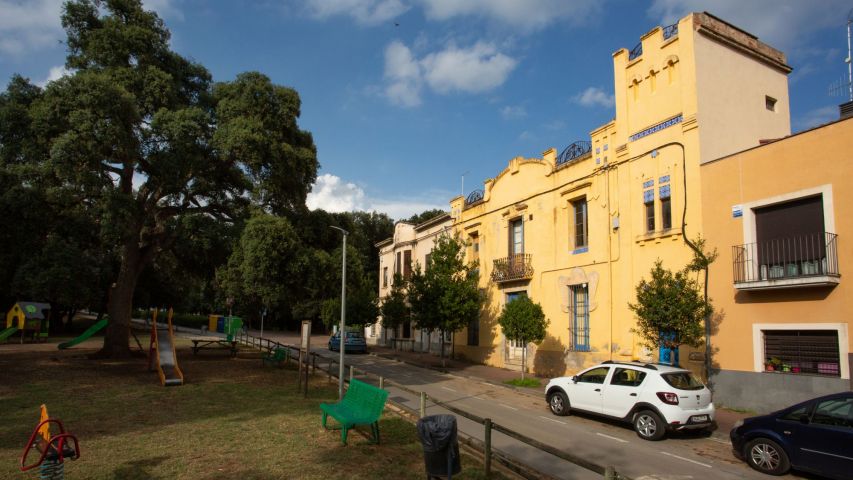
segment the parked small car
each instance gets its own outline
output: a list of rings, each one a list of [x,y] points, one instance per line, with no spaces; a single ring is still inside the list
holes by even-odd
[[[734,455],[746,461],[755,470],[772,475],[783,475],[792,468],[840,480],[853,478],[853,392],[845,392],[812,399],[766,415],[747,418],[737,423],[730,433]]]
[[[690,371],[682,368],[666,365],[631,362],[622,363],[607,361],[569,377],[560,377],[551,380],[546,387],[546,396],[551,412],[556,415],[566,415],[575,410],[621,420],[632,423],[638,436],[646,440],[661,440],[668,430],[707,429],[713,425],[715,410],[710,390]]]
[[[345,344],[345,353],[366,353],[367,350],[365,337],[362,332],[346,332]],[[332,351],[338,351],[340,347],[340,332],[337,332],[331,336],[328,342],[328,349]]]

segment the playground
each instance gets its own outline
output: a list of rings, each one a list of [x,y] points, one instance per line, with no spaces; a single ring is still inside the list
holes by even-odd
[[[269,479],[288,478],[311,479],[348,478],[379,479],[424,478],[423,454],[414,426],[386,409],[380,420],[382,444],[372,446],[364,435],[353,432],[347,446],[341,445],[338,433],[322,429],[319,404],[337,399],[337,384],[321,374],[311,377],[307,400],[297,390],[297,373],[293,365],[283,368],[263,367],[260,352],[243,348],[234,359],[226,349],[202,355],[193,355],[191,340],[175,336],[174,347],[186,382],[179,387],[163,388],[156,372],[149,371],[145,355],[121,361],[95,361],[86,357],[100,346],[101,337],[94,337],[73,348],[58,350],[55,345],[70,338],[51,339],[52,344],[0,345],[0,402],[3,406],[0,427],[0,479],[38,478],[37,471],[20,472],[20,457],[28,439],[39,420],[39,406],[46,403],[52,417],[59,418],[80,441],[81,459],[64,463],[66,479],[233,479]],[[482,465],[472,458],[463,458],[461,479],[483,478]],[[142,345],[149,346],[149,335],[139,335]]]

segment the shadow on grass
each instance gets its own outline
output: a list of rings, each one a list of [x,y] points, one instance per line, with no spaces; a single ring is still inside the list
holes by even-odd
[[[170,458],[166,456],[157,456],[153,457],[126,462],[114,469],[112,478],[116,480],[142,480],[160,478],[152,473],[152,468],[156,467]]]

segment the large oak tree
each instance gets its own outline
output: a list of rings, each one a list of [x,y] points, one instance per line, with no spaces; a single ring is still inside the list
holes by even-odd
[[[101,354],[112,357],[129,355],[128,338],[133,295],[141,272],[175,241],[192,222],[181,221],[188,216],[207,215],[230,221],[243,213],[248,203],[279,212],[302,207],[318,167],[312,136],[299,128],[300,100],[295,90],[275,85],[266,76],[255,72],[240,74],[233,82],[213,83],[207,69],[177,54],[169,46],[170,33],[155,13],[143,10],[140,0],[79,0],[66,3],[61,21],[67,33],[67,67],[74,73],[48,85],[42,97],[32,104],[33,130],[49,153],[41,160],[55,179],[54,188],[65,190],[63,197],[97,215],[102,240],[117,246],[120,263],[109,291],[108,311],[110,318]]]

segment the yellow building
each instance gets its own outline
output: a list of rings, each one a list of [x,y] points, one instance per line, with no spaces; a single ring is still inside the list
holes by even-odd
[[[720,256],[710,269],[709,291],[717,310],[713,335],[715,400],[726,405],[760,411],[776,409],[819,395],[852,389],[850,369],[853,340],[849,320],[853,314],[853,291],[842,275],[853,271],[853,256],[848,242],[853,232],[853,158],[853,117],[716,160],[701,166],[703,223],[707,241],[718,248]]]
[[[789,135],[787,74],[791,71],[782,53],[766,45],[753,36],[705,12],[684,17],[676,25],[651,29],[632,50],[620,49],[613,54],[615,119],[591,132],[590,139],[573,143],[560,154],[550,148],[539,158],[513,158],[497,176],[485,181],[483,190],[450,201],[455,230],[469,243],[469,258],[480,262],[480,285],[487,294],[487,303],[479,322],[455,337],[455,353],[490,365],[520,368],[521,346],[506,341],[495,321],[506,302],[523,293],[541,304],[550,322],[547,339],[530,355],[533,372],[544,375],[561,375],[603,360],[651,359],[657,352],[644,351],[632,329],[636,320],[627,305],[635,298],[635,286],[659,258],[667,268],[681,269],[692,257],[683,237],[695,238],[702,230],[700,164],[757,145],[761,140]]]

